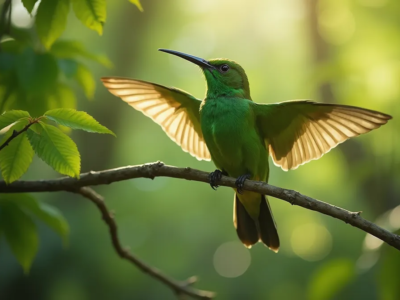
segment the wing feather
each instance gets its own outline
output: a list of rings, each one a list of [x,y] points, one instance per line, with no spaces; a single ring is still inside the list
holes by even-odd
[[[211,156],[205,143],[201,129],[199,110],[201,102],[189,94],[181,90],[173,88],[169,88],[159,85],[143,81],[126,78],[116,77],[106,77],[102,79],[103,83],[110,92],[124,101],[137,110],[149,117],[163,128],[163,129],[172,140],[182,147],[183,150],[200,160],[210,160]]]
[[[268,105],[254,103],[254,110],[257,120],[257,125],[266,143],[269,147],[270,153],[275,164],[285,170],[294,169],[303,164],[311,160],[317,159],[334,147],[348,139],[370,131],[379,127],[387,123],[392,118],[389,115],[375,111],[351,106],[326,104],[307,101],[289,101],[276,104]]]

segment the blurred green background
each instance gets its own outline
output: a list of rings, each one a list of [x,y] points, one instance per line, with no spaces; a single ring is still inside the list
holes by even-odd
[[[309,163],[294,171],[285,172],[271,164],[270,184],[294,190],[352,211],[363,211],[361,216],[397,233],[400,226],[400,146],[400,2],[395,0],[249,0],[245,1],[211,0],[142,0],[143,14],[126,0],[107,1],[107,19],[102,37],[86,28],[71,14],[62,38],[81,41],[90,51],[107,55],[114,65],[112,70],[89,62],[97,85],[93,101],[88,101],[78,88],[77,108],[86,111],[117,134],[117,138],[80,132],[72,132],[82,156],[82,172],[160,161],[170,165],[213,171],[215,166],[209,162],[199,162],[174,144],[156,124],[108,92],[99,81],[101,76],[126,76],[181,88],[201,99],[205,92],[205,81],[197,67],[181,59],[156,51],[160,48],[173,49],[206,58],[226,57],[235,60],[245,68],[250,81],[252,97],[257,102],[270,103],[293,99],[311,99],[323,102],[355,105],[391,114],[395,118],[380,129],[342,144],[320,159]],[[400,254],[393,248],[338,220],[270,198],[281,239],[281,250],[277,255],[260,244],[248,251],[239,243],[232,222],[233,190],[222,187],[215,192],[206,184],[166,178],[154,179],[137,179],[95,188],[115,213],[122,242],[142,259],[174,278],[183,280],[193,275],[200,277],[195,287],[215,291],[220,299],[400,299]],[[87,299],[175,299],[175,295],[166,287],[119,258],[112,247],[107,229],[93,204],[78,196],[66,193],[42,193],[35,196],[56,206],[64,213],[71,227],[70,243],[65,248],[54,232],[39,223],[41,245],[29,275],[25,275],[4,241],[0,240],[0,299],[82,300]],[[33,180],[59,177],[52,169],[35,157],[33,164],[23,178]],[[12,17],[15,27],[31,27],[32,21],[20,1],[14,1]]]

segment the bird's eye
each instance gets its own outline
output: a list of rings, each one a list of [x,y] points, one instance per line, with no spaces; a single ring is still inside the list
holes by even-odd
[[[224,73],[228,71],[230,68],[227,64],[224,64],[220,66],[220,71]]]

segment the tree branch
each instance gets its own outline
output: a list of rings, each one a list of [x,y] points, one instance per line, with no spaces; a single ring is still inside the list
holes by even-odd
[[[167,166],[160,162],[135,166],[130,166],[96,172],[92,172],[81,174],[80,179],[68,178],[62,178],[54,180],[40,181],[17,181],[7,186],[4,181],[0,181],[0,193],[42,192],[51,191],[74,191],[82,187],[86,186],[108,184],[115,182],[136,178],[141,178],[170,177],[209,183],[209,173],[189,168],[179,168],[171,166]],[[297,205],[339,219],[372,235],[378,238],[397,249],[400,250],[400,236],[390,232],[361,217],[359,212],[351,212],[341,208],[312,198],[301,194],[295,191],[276,187],[263,182],[246,180],[244,185],[244,189],[275,197],[283,200],[293,205]],[[235,187],[235,179],[224,175],[218,184],[222,186]]]
[[[197,299],[211,299],[214,297],[214,293],[200,290],[189,287],[196,281],[196,277],[192,277],[182,283],[169,278],[159,270],[148,265],[132,254],[128,250],[123,248],[118,237],[118,230],[117,225],[111,212],[107,208],[103,198],[93,190],[87,187],[82,187],[72,192],[77,193],[88,199],[96,205],[101,212],[102,218],[109,228],[112,244],[115,250],[122,259],[126,259],[139,268],[139,269],[160,281],[169,287],[179,295],[187,295]]]
[[[0,151],[7,146],[11,141],[24,132],[27,131],[30,126],[38,122],[36,121],[31,121],[33,122],[29,122],[24,128],[19,131],[14,130],[11,136],[1,145],[0,146]]]

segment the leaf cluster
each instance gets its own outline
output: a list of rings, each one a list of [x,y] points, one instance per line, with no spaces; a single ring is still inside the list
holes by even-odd
[[[42,43],[49,50],[56,39],[57,40],[66,28],[68,16],[71,6],[76,17],[87,27],[95,31],[100,35],[102,35],[105,22],[106,22],[106,0],[42,0],[38,7],[35,25],[36,25],[37,32]],[[38,0],[22,0],[22,3],[31,15]],[[139,0],[128,0],[137,6],[139,10],[143,10]]]
[[[115,134],[84,112],[75,110],[77,101],[73,86],[78,85],[88,99],[93,98],[95,90],[95,81],[86,61],[92,61],[110,69],[113,65],[106,56],[88,51],[82,43],[74,40],[59,40],[67,25],[70,11],[87,27],[101,35],[106,21],[106,0],[22,0],[23,5],[35,20],[34,27],[27,29],[13,27],[6,8],[11,9],[9,1],[4,2],[3,13],[0,17],[0,172],[5,182],[9,184],[18,179],[27,171],[35,154],[59,173],[74,177],[80,177],[80,154],[74,141],[60,129],[79,129],[91,132]],[[37,252],[39,243],[35,220],[40,220],[60,235],[66,244],[68,232],[68,223],[57,209],[26,194],[0,194],[0,238],[4,236],[14,255],[27,273]],[[142,11],[140,0],[129,0]]]
[[[27,110],[34,115],[40,115],[47,110],[61,107],[68,108],[76,108],[76,97],[71,86],[75,82],[82,88],[87,98],[93,98],[95,87],[95,81],[90,71],[81,60],[82,58],[93,60],[107,67],[112,65],[105,56],[90,53],[85,49],[81,43],[74,41],[58,41],[53,44],[49,51],[35,50],[31,43],[15,39],[13,40],[9,39],[1,43],[0,62],[0,112],[11,109],[18,109]]]
[[[79,129],[91,132],[111,134],[115,134],[99,123],[92,117],[84,112],[66,108],[48,110],[44,115],[36,118],[31,117],[27,111],[17,110],[8,111],[0,115],[0,132],[4,133],[0,138],[0,166],[1,174],[6,183],[11,183],[21,177],[28,169],[35,153],[45,162],[60,173],[74,177],[79,177],[80,171],[80,155],[76,145],[71,138],[54,125],[66,126],[72,129]],[[39,241],[36,227],[33,217],[38,218],[60,235],[66,244],[68,232],[68,224],[60,212],[55,208],[47,204],[38,201],[26,194],[0,194],[0,235],[4,236],[14,255],[27,273],[38,250]]]
[[[66,28],[68,16],[72,8],[75,15],[85,26],[101,34],[106,20],[106,0],[41,0],[23,0],[22,3],[30,14],[35,17],[35,27],[30,29],[23,29],[12,26],[7,38],[2,39],[0,46],[0,113],[6,110],[15,109],[27,110],[33,115],[41,115],[47,110],[61,107],[66,108],[76,108],[76,97],[71,87],[75,84],[81,87],[88,100],[93,98],[96,84],[91,72],[84,62],[90,60],[100,64],[105,67],[110,68],[112,64],[106,56],[102,54],[91,53],[80,42],[72,40],[57,40]],[[140,2],[131,0],[140,9]],[[5,31],[0,27],[0,32]]]
[[[6,183],[10,183],[20,178],[28,169],[35,153],[45,162],[58,172],[65,175],[78,178],[80,173],[80,155],[76,145],[72,139],[51,123],[62,125],[74,129],[81,129],[89,132],[110,134],[114,135],[114,133],[99,123],[92,117],[86,113],[81,111],[77,111],[73,109],[62,108],[47,111],[44,115],[37,118],[32,118],[27,111],[13,110],[3,113],[0,117],[0,130],[6,131],[0,142],[0,168],[2,176]]]

